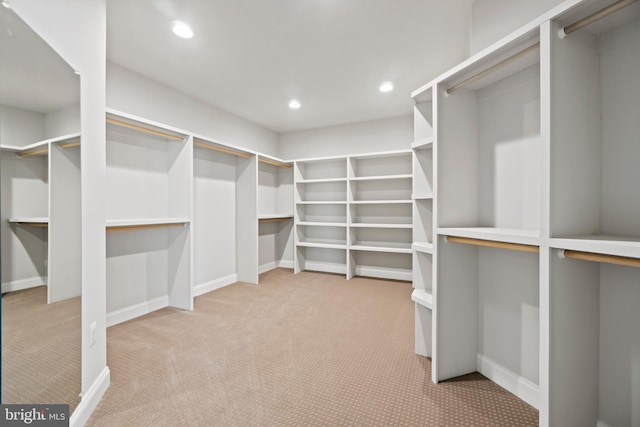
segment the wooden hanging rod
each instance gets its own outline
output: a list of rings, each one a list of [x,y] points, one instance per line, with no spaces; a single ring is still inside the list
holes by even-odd
[[[291,220],[293,218],[289,216],[289,217],[268,218],[265,218],[259,219],[259,222],[262,223],[276,222],[283,221]]]
[[[446,89],[446,94],[449,95],[460,89],[485,77],[497,70],[505,66],[514,62],[540,47],[540,43],[538,42],[518,52],[504,60],[480,72],[461,82]]]
[[[569,250],[564,250],[560,252],[561,257],[598,262],[637,267],[640,267],[640,259],[635,258],[611,255]]]
[[[259,160],[258,161],[265,164],[268,164],[284,168],[292,168],[292,165],[286,163],[280,162],[274,160],[263,158],[259,158]]]
[[[72,148],[75,147],[80,146],[81,142],[79,141],[74,141],[76,142],[72,142],[59,145],[59,148],[62,149]]]
[[[638,0],[621,0],[608,6],[572,24],[562,27],[559,32],[561,37],[563,37],[591,24],[611,14],[636,2]]]
[[[17,154],[18,159],[19,158],[23,158],[32,156],[40,154],[43,154],[48,152],[48,148],[43,148],[45,149],[42,149],[25,153],[21,153]]]
[[[539,246],[520,244],[494,241],[488,240],[469,238],[453,236],[446,236],[446,241],[453,243],[458,243],[489,247],[512,250],[528,252],[532,252],[539,253]]]
[[[225,148],[202,142],[194,139],[193,144],[196,146],[228,154],[233,155],[238,157],[249,158],[252,156],[246,153],[241,152]]]
[[[159,131],[145,127],[133,124],[123,121],[107,117],[106,122],[111,124],[140,131],[167,138],[178,141],[183,141],[185,137],[182,137]]]
[[[128,231],[146,229],[164,228],[175,227],[183,227],[186,223],[170,223],[166,224],[155,224],[139,225],[117,226],[107,226],[106,230],[107,232],[122,231]]]

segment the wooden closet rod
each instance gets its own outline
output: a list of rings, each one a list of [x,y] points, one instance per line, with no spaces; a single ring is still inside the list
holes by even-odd
[[[232,155],[245,158],[249,158],[252,156],[249,154],[232,150],[226,148],[220,147],[194,140],[193,143],[196,146]]]
[[[128,231],[146,229],[164,228],[175,227],[179,227],[177,226],[183,227],[185,223],[170,223],[168,224],[155,224],[141,225],[119,226],[115,226],[107,227],[106,230],[107,232],[122,231]]]
[[[261,158],[260,157],[258,161],[265,164],[268,164],[284,168],[292,168],[292,165],[284,163],[269,159]]]
[[[621,0],[615,3],[614,3],[609,6],[602,9],[572,24],[562,27],[559,32],[561,37],[563,37],[576,31],[611,14],[612,14],[619,10],[636,2],[638,0]]]
[[[141,126],[136,125],[123,121],[107,117],[106,122],[119,126],[136,130],[168,138],[174,140],[179,141],[183,141],[185,137],[181,137],[163,132],[155,130]]]
[[[480,72],[461,82],[446,89],[446,94],[449,95],[462,88],[483,78],[497,70],[517,60],[535,50],[539,49],[540,43],[538,42],[518,52],[504,60],[490,67],[485,70]]]
[[[17,154],[18,159],[19,158],[23,158],[32,156],[40,154],[43,154],[48,152],[48,148],[43,148],[45,149],[42,149],[25,153],[21,153]]]
[[[640,267],[640,259],[635,258],[602,254],[570,250],[560,250],[560,256],[563,257],[597,262],[601,262],[613,264],[637,267]]]
[[[80,146],[81,142],[79,141],[75,141],[77,142],[72,142],[59,145],[60,150],[61,149],[65,149]]]
[[[539,246],[520,244],[494,241],[488,240],[469,238],[453,236],[446,236],[446,241],[453,243],[459,243],[466,244],[489,247],[512,250],[539,253]]]

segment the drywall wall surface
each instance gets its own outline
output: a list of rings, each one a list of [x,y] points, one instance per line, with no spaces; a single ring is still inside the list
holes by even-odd
[[[80,105],[75,105],[50,112],[45,114],[45,138],[53,138],[59,136],[80,132]]]
[[[348,124],[280,134],[280,148],[279,157],[286,159],[297,159],[317,157],[339,156],[353,154],[409,149],[413,140],[413,116],[403,116],[399,117]]]
[[[196,99],[116,64],[107,63],[107,107],[172,126],[210,138],[216,141],[274,156],[278,153],[278,135],[251,122]]]
[[[485,48],[563,2],[563,0],[475,0],[472,5],[471,17],[470,48],[470,56]]]
[[[43,140],[45,133],[45,118],[43,114],[9,106],[0,105],[0,144],[4,145],[21,146],[28,145]]]

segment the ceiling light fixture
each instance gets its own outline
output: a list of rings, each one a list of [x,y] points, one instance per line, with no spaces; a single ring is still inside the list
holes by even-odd
[[[175,21],[174,20],[172,29],[175,35],[182,38],[188,39],[192,38],[194,34],[192,30],[186,23],[179,21]]]
[[[392,91],[394,87],[392,82],[388,81],[383,83],[382,83],[379,88],[380,92],[382,92],[384,93]]]
[[[294,99],[292,99],[289,103],[289,108],[292,109],[299,109],[301,106],[300,102],[298,100]]]
[[[2,0],[2,6],[3,6],[8,9],[11,9],[11,5],[8,1],[4,0],[3,2]]]

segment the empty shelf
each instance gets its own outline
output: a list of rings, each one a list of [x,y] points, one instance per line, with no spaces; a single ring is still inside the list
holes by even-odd
[[[47,217],[30,217],[32,218],[24,217],[18,218],[9,218],[7,223],[12,224],[29,226],[42,227],[47,227],[49,220]]]
[[[331,240],[327,239],[328,240],[321,240],[301,241],[297,243],[297,247],[311,247],[318,248],[339,249],[346,249],[346,242],[342,241],[335,240]]]
[[[432,149],[433,147],[433,138],[424,138],[426,139],[421,139],[414,142],[413,142],[411,147],[414,149]]]
[[[554,248],[580,251],[627,257],[640,258],[640,238],[624,236],[600,235],[585,235],[583,236],[572,236],[550,239],[550,246]]]
[[[258,218],[259,222],[273,222],[289,220],[293,219],[293,214],[284,213],[282,214],[271,214],[259,215]]]
[[[332,227],[346,227],[347,225],[346,223],[332,222],[308,222],[304,221],[297,224],[300,226],[311,226]]]
[[[185,225],[192,221],[188,218],[149,218],[147,219],[136,219],[114,220],[107,220],[105,225],[108,231],[113,231],[123,229],[127,229],[131,230],[135,229],[158,228]]]
[[[540,245],[540,239],[538,230],[513,229],[486,227],[470,227],[468,228],[438,228],[438,234],[442,236],[451,236],[464,237],[476,239],[480,239],[519,244],[536,246]]]
[[[419,252],[431,254],[433,253],[433,244],[428,242],[414,242],[412,245],[412,249],[417,252]]]
[[[412,179],[412,174],[400,174],[398,175],[389,175],[371,176],[353,177],[349,179],[352,181],[372,181],[389,180],[408,179]]]
[[[414,289],[410,298],[415,302],[427,308],[432,309],[433,303],[433,298],[431,292],[425,290],[419,289]]]
[[[412,253],[411,247],[411,243],[380,242],[361,241],[363,242],[356,242],[350,246],[350,249],[356,251],[384,252],[389,253],[405,253],[409,254]]]
[[[349,203],[354,204],[412,204],[412,200],[360,200],[356,201],[352,201]]]
[[[433,199],[433,194],[431,193],[426,193],[422,194],[412,194],[412,199],[415,200],[428,200]]]
[[[358,228],[374,228],[395,229],[409,229],[414,228],[412,224],[388,223],[352,223],[349,227]]]
[[[347,203],[346,201],[299,201],[301,202],[296,202],[296,204],[301,205],[343,205]]]
[[[300,184],[308,184],[321,183],[342,182],[346,182],[348,178],[344,177],[342,178],[332,178],[314,179],[298,180],[297,183]]]

